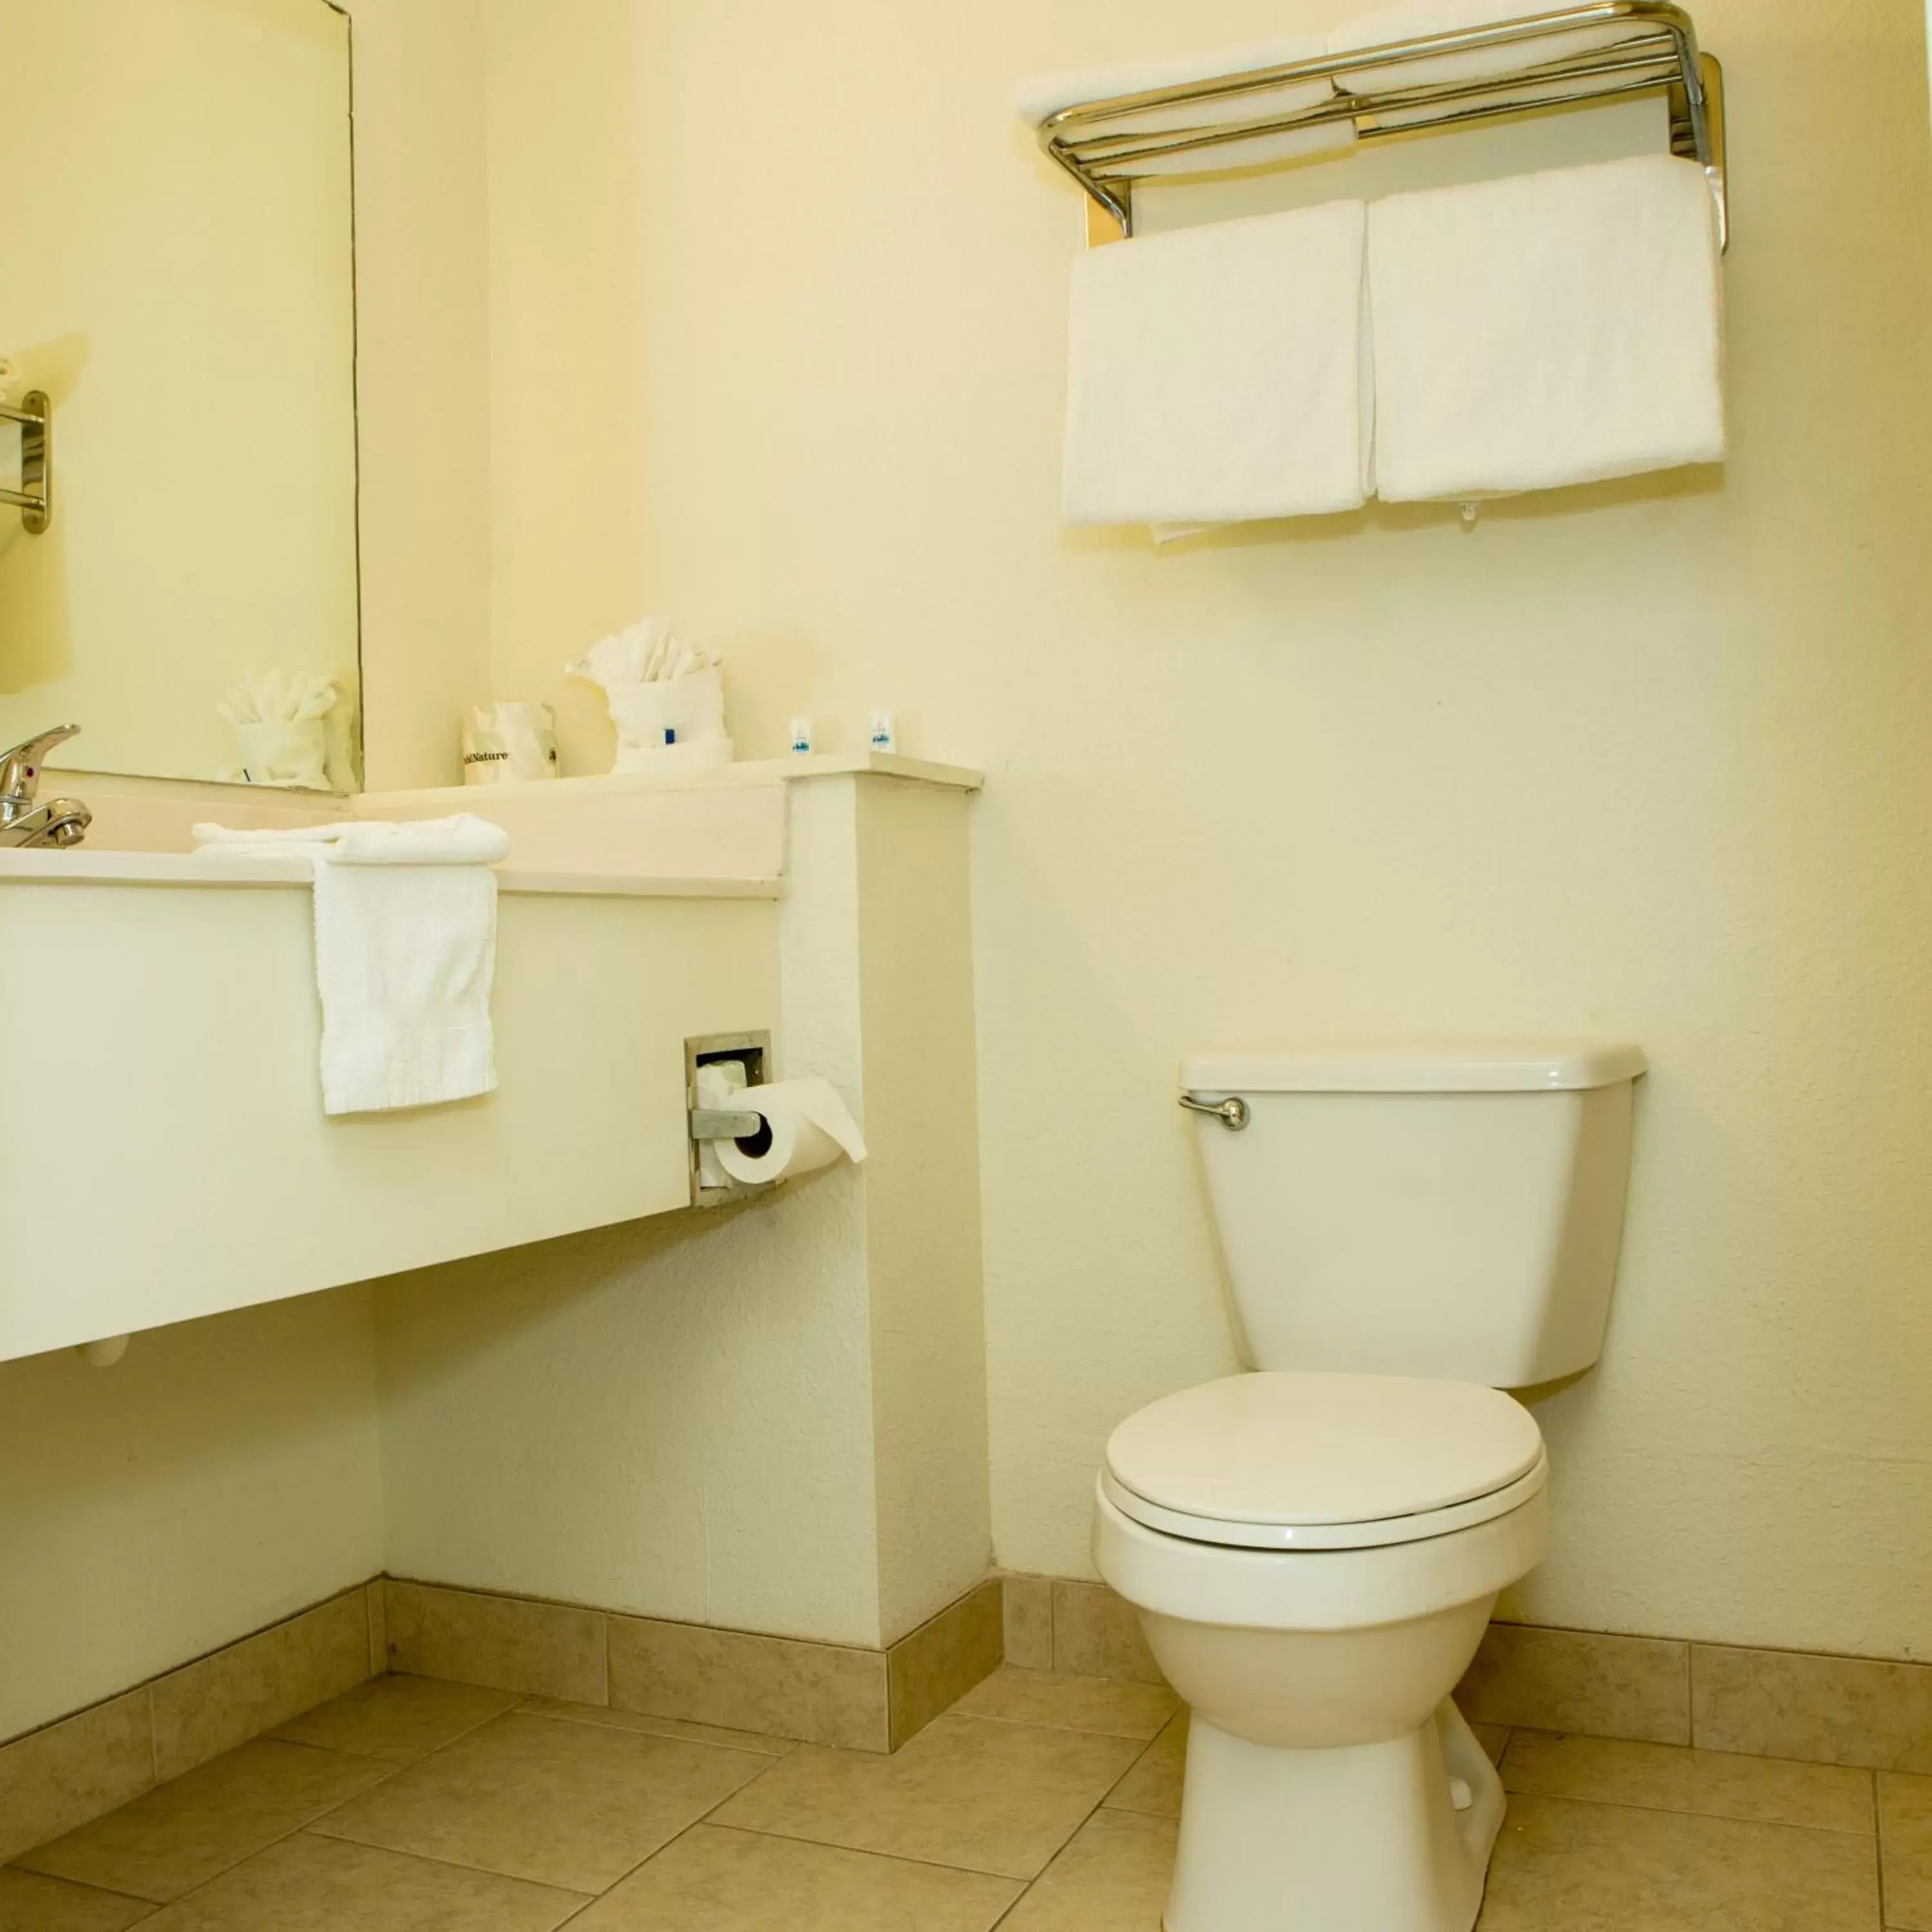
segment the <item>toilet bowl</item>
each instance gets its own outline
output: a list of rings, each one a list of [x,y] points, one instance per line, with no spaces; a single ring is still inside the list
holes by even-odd
[[[1509,1396],[1484,1387],[1402,1377],[1261,1372],[1210,1384],[1152,1404],[1115,1431],[1096,1489],[1094,1552],[1101,1576],[1138,1610],[1156,1661],[1192,1714],[1180,1851],[1166,1926],[1172,1932],[1467,1932],[1479,1911],[1485,1868],[1504,1808],[1500,1780],[1448,1694],[1473,1657],[1498,1594],[1540,1562],[1546,1544],[1547,1461],[1533,1418]]]
[[[1397,1376],[1254,1373],[1187,1390],[1143,1409],[1114,1432],[1094,1502],[1094,1558],[1102,1576],[1137,1610],[1160,1670],[1191,1710],[1185,1810],[1166,1932],[1468,1932],[1482,1903],[1482,1877],[1504,1814],[1502,1783],[1448,1696],[1475,1652],[1499,1592],[1534,1568],[1547,1538],[1547,1459],[1529,1412],[1493,1389]]]
[[[1501,1592],[1538,1564],[1546,1546],[1548,1462],[1534,1420],[1509,1394],[1586,1371],[1600,1354],[1622,1231],[1640,1050],[1612,1042],[1358,1042],[1197,1054],[1181,1070],[1244,1359],[1255,1370],[1163,1397],[1114,1430],[1096,1484],[1093,1550],[1100,1575],[1137,1610],[1154,1658],[1192,1712],[1178,1858],[1166,1932],[1472,1932],[1504,1802],[1500,1780],[1450,1699]]]

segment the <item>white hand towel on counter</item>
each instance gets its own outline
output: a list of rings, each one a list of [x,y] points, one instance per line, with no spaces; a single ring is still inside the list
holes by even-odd
[[[1385,500],[1462,500],[1582,483],[1724,458],[1720,270],[1714,201],[1703,171],[1694,162],[1658,155],[1390,197],[1370,210],[1369,257],[1376,398],[1376,478]]]
[[[1616,44],[1642,30],[1630,22],[1622,22],[1501,44],[1486,50],[1432,57],[1339,74],[1334,84],[1344,92],[1452,85],[1506,75]],[[1354,54],[1393,43],[1516,20],[1552,8],[1515,0],[1400,0],[1400,3],[1364,16],[1330,31],[1326,44],[1330,54]]]
[[[1022,83],[1015,95],[1017,110],[1029,126],[1036,126],[1060,108],[1322,58],[1327,50],[1323,36],[1304,35],[1204,54],[1042,76]],[[1234,169],[1347,149],[1356,140],[1353,121],[1345,116],[1310,128],[1136,163],[1133,172],[1151,176],[1220,168]],[[1136,113],[1130,123],[1136,130],[1158,131],[1231,124],[1332,104],[1337,98],[1330,83],[1324,80],[1225,96],[1214,100]],[[1128,124],[1096,122],[1082,124],[1078,132],[1084,139]]]
[[[508,836],[490,822],[468,814],[434,820],[365,821],[269,832],[196,825],[197,848],[213,856],[304,857],[313,862],[316,968],[322,1013],[321,1069],[325,1111],[332,1115],[422,1106],[488,1093],[497,1085],[489,1003],[496,953],[496,878],[488,867],[508,853]]]
[[[1065,515],[1074,524],[1204,525],[1358,509],[1370,490],[1362,333],[1365,208],[1356,200],[1135,238],[1089,252],[1073,262],[1070,316],[1070,376],[1064,474]]]

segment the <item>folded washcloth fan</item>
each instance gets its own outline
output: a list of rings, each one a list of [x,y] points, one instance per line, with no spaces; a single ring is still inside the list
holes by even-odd
[[[215,708],[216,715],[236,731],[241,752],[242,766],[230,776],[242,782],[292,788],[328,789],[325,718],[338,702],[337,687],[328,676],[285,670],[249,671]]]
[[[699,671],[722,668],[722,658],[706,648],[691,646],[677,638],[666,618],[650,616],[597,643],[580,661],[566,667],[566,674],[595,683],[608,692],[641,683],[665,683]]]
[[[236,728],[256,724],[288,724],[320,718],[334,706],[338,693],[332,678],[285,670],[248,672],[216,708],[218,716]]]
[[[594,645],[581,660],[566,667],[566,674],[595,683],[604,691],[619,742],[613,770],[624,772],[729,763],[733,751],[726,730],[722,656],[707,648],[682,643],[663,617],[649,616]]]

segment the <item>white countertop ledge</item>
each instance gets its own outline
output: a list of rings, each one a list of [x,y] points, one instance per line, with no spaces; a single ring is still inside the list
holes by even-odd
[[[308,886],[312,878],[309,861],[292,858],[213,858],[199,854],[153,853],[82,848],[64,850],[0,848],[0,883],[82,884],[210,887]],[[620,873],[538,871],[502,865],[495,868],[500,891],[509,893],[641,897],[776,898],[782,895],[783,882],[777,878],[742,879],[638,876]]]
[[[565,801],[644,792],[724,789],[842,776],[874,776],[920,782],[944,788],[976,792],[984,787],[984,774],[977,770],[868,749],[856,752],[792,754],[782,758],[741,761],[716,766],[676,767],[662,772],[633,772],[509,782],[487,786],[443,788],[358,794],[356,809],[382,816],[405,810],[412,816],[484,808],[491,799]]]

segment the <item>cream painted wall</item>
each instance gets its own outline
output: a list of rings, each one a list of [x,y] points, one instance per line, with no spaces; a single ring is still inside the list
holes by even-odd
[[[491,698],[539,697],[557,706],[578,753],[566,771],[607,770],[614,742],[598,692],[560,674],[597,638],[640,614],[646,586],[634,536],[640,517],[642,452],[634,433],[642,374],[634,346],[640,332],[629,0],[580,0],[560,10],[507,0],[351,0],[356,30],[364,623],[369,788],[376,790],[458,783],[458,734],[463,708]],[[515,470],[492,462],[497,437],[515,452]]]
[[[884,1139],[862,1180],[839,1173],[733,1216],[618,1230],[400,1279],[381,1289],[389,1562],[399,1573],[583,1600],[654,1614],[869,1643],[895,1637],[979,1579],[990,1555],[964,799],[914,788],[844,783],[798,788],[782,934],[787,1065],[824,1072],[884,1113]],[[630,0],[592,0],[560,13],[510,0],[482,0],[488,147],[486,240],[465,240],[460,266],[487,263],[490,695],[542,698],[558,706],[574,771],[606,769],[611,743],[600,694],[560,677],[562,664],[651,604],[641,542],[648,453],[635,433],[645,392],[643,127],[637,116],[641,25]],[[371,716],[370,770],[438,756],[430,680],[416,670],[416,710]],[[421,68],[440,36],[456,41],[452,73],[470,84],[474,9],[445,8],[392,54]],[[397,263],[434,208],[400,204],[370,187]],[[371,681],[399,676],[406,638],[376,644],[378,603],[393,614],[398,592],[371,584]],[[422,136],[453,167],[476,130],[440,94],[442,118]],[[372,409],[364,430],[420,454],[422,422]],[[370,22],[397,32],[385,0],[359,0],[358,88],[367,102]],[[453,172],[439,190],[472,238],[475,210]],[[398,336],[391,373],[414,372],[424,346]],[[471,478],[478,452],[465,442],[454,458]]]
[[[366,778],[371,790],[458,783],[460,712],[489,695],[490,381],[482,0],[352,0],[356,127],[358,386]]]
[[[980,1580],[991,1554],[986,1348],[980,1229],[968,822],[976,802],[957,790],[872,782],[854,788],[857,902],[853,964],[862,1004],[861,1084],[870,1156],[865,1172],[872,1392],[882,1633],[888,1640],[906,1631]]]
[[[274,1304],[140,1335],[118,1366],[96,1370],[68,1350],[0,1365],[0,1740],[170,1669],[376,1572],[382,1566],[382,1502],[374,1409],[374,1336],[370,1292],[364,1288]]]
[[[715,1215],[668,1216],[393,1279],[380,1288],[382,1438],[389,1508],[387,1565],[394,1574],[586,1602],[598,1606],[801,1636],[874,1641],[877,1600],[864,1300],[840,1259],[861,1249],[862,1210],[851,1178],[838,1173],[789,1198]]]
[[[576,0],[562,9],[514,0],[482,0],[487,26],[492,434],[512,455],[492,470],[494,560],[490,580],[493,696],[550,701],[573,749],[566,774],[608,771],[615,746],[601,691],[560,674],[595,642],[652,608],[640,539],[647,452],[635,432],[644,382],[640,197],[633,0]]]
[[[772,751],[794,709],[853,739],[871,703],[896,704],[910,749],[987,763],[973,879],[994,1527],[1003,1562],[1070,1574],[1084,1568],[1088,1485],[1107,1429],[1138,1402],[1231,1365],[1208,1231],[1171,1082],[1187,1046],[1310,1029],[1580,1027],[1634,1035],[1651,1048],[1627,1261],[1603,1368],[1543,1410],[1558,1467],[1557,1547],[1516,1610],[1580,1624],[1912,1655],[1932,1654],[1927,1139],[1931,978],[1917,849],[1928,806],[1924,460],[1908,425],[1926,420],[1928,157],[1916,7],[1708,0],[1700,16],[1732,80],[1738,242],[1730,266],[1736,453],[1727,472],[1496,507],[1473,536],[1428,511],[1256,532],[1156,557],[1135,536],[1068,536],[1054,514],[1064,277],[1080,212],[1006,118],[1010,82],[1036,68],[1280,31],[1280,10],[1228,0],[1196,19],[1137,0],[982,8],[969,36],[873,0],[852,0],[836,43],[782,8],[572,8],[520,124],[495,47],[494,181],[526,155],[543,188],[488,246],[476,184],[484,64],[476,10],[457,0],[360,0],[365,554],[375,782],[446,776],[455,708],[484,693],[559,697],[559,646],[646,602],[728,650],[740,749]],[[919,1485],[868,1492],[874,1459],[900,1448],[970,1492],[977,1478],[957,1326],[926,1362],[950,1448],[858,1372],[874,1312],[801,1262],[856,1210],[837,1175],[730,1220],[586,1236],[382,1290],[397,1567],[824,1636],[887,1630],[917,1598],[865,1561],[866,1525],[908,1520]],[[0,1367],[0,1550],[34,1554],[0,1564],[0,1736],[176,1661],[376,1567],[377,1500],[362,1300],[348,1291],[143,1337],[122,1369],[98,1375],[62,1354]],[[772,1416],[809,1420],[814,1456],[758,1462],[700,1397],[762,1376]],[[602,481],[569,515],[570,458],[509,401],[553,374]],[[466,1468],[435,1438],[438,1405],[548,1420],[503,1440],[476,1428]],[[785,164],[707,137],[719,99],[784,139]],[[559,214],[534,290],[511,271],[549,207]],[[773,1592],[768,1532],[788,1520],[797,1576]],[[697,1442],[716,1477],[701,1496],[674,1479]],[[540,10],[490,0],[510,50]],[[570,754],[595,761],[597,725],[567,709]],[[970,1562],[964,1537],[920,1558],[928,1577]],[[598,106],[568,133],[571,62]],[[499,398],[494,500],[478,398]],[[886,1341],[920,1334],[916,1295]]]
[[[971,20],[850,0],[833,32],[808,9],[655,4],[509,12],[514,28],[555,30],[541,98],[572,62],[602,144],[499,113],[492,173],[539,168],[569,232],[542,256],[546,349],[496,380],[522,388],[580,343],[568,381],[607,385],[598,472],[642,478],[638,514],[544,522],[545,542],[497,557],[498,614],[578,608],[579,584],[627,586],[728,651],[740,750],[769,752],[796,710],[851,740],[871,704],[895,705],[908,749],[986,764],[974,883],[994,1515],[999,1558],[1019,1569],[1084,1571],[1091,1474],[1108,1430],[1138,1402],[1232,1366],[1208,1226],[1172,1083],[1186,1048],[1331,1030],[1586,1030],[1636,1037],[1650,1050],[1625,1264],[1601,1370],[1542,1409],[1557,1467],[1556,1546],[1513,1608],[1556,1622],[1908,1656],[1932,1654],[1932,1196],[1922,1175],[1932,1108],[1932,958],[1922,849],[1932,787],[1926,423],[1932,398],[1932,202],[1920,11],[1912,0],[1704,0],[1698,20],[1730,76],[1736,243],[1729,265],[1734,454],[1727,470],[1607,486],[1494,507],[1474,534],[1426,508],[1255,530],[1156,556],[1139,536],[1063,531],[1056,505],[1065,272],[1082,229],[1078,200],[1010,120],[1012,83],[1028,72],[1320,26],[1340,7],[1227,0],[1184,13],[1150,0],[988,0]],[[499,421],[497,524],[536,530],[556,468],[536,422]],[[557,640],[504,616],[494,674],[520,695],[550,694]],[[634,285],[599,250],[632,230]],[[500,316],[516,256],[494,258]],[[596,754],[580,720],[566,755]]]
[[[779,1072],[827,1077],[859,1109],[872,1155],[862,1169],[841,1165],[740,1207],[678,1215],[393,1279],[378,1289],[388,1569],[401,1576],[576,1600],[647,1615],[856,1644],[890,1642],[980,1580],[991,1558],[982,1328],[978,1293],[971,1006],[963,795],[886,779],[827,777],[793,787],[789,892],[778,904]]]

